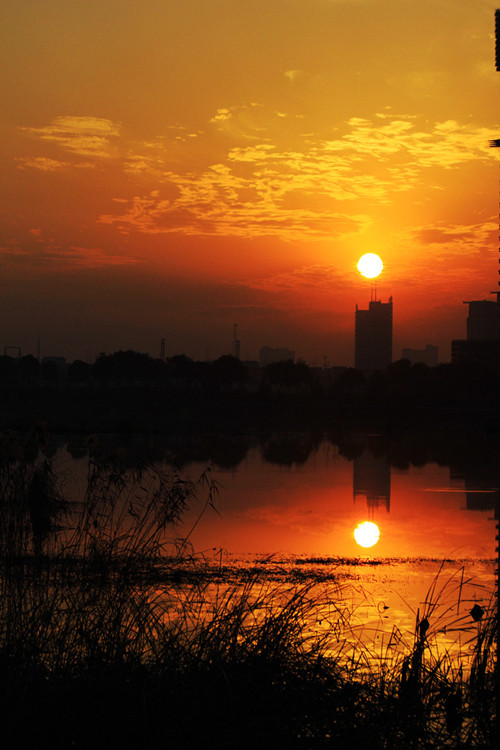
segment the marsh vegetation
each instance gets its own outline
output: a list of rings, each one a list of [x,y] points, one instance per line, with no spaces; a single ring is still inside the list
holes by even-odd
[[[171,467],[163,469],[146,462],[132,470],[124,468],[117,457],[96,451],[89,456],[85,494],[78,500],[68,500],[64,479],[55,472],[40,435],[32,434],[28,440],[5,440],[0,447],[0,696],[5,747],[20,748],[232,748],[236,747],[333,748],[484,748],[494,746],[497,691],[495,667],[497,620],[495,600],[478,602],[465,571],[449,580],[439,569],[423,608],[415,613],[414,629],[407,633],[382,620],[377,636],[364,628],[359,612],[361,592],[335,570],[335,560],[315,566],[305,559],[286,571],[269,560],[239,570],[194,553],[188,535],[176,539],[176,525],[188,508],[197,507],[201,524],[204,510],[217,502],[218,488],[207,472],[193,482]]]

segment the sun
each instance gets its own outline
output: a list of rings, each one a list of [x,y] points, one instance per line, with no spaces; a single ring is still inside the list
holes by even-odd
[[[360,273],[367,278],[375,278],[383,271],[383,263],[380,257],[373,253],[367,253],[360,258],[357,265],[357,268]]]
[[[366,548],[374,546],[379,541],[380,533],[378,526],[372,522],[366,521],[359,524],[354,531],[354,536],[355,540],[359,546]]]

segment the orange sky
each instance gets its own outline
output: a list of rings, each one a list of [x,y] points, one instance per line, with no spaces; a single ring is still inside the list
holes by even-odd
[[[395,359],[404,347],[438,343],[442,361],[449,360],[451,338],[465,336],[466,299],[488,299],[497,282],[499,156],[487,144],[500,133],[500,74],[494,70],[494,0],[72,0],[3,0],[0,12],[2,27],[1,127],[0,346],[21,346],[23,353],[35,353],[39,335],[42,354],[93,360],[97,352],[132,348],[159,356],[161,336],[166,338],[166,355],[183,353],[202,359],[230,352],[234,322],[239,324],[242,359],[256,358],[262,345],[290,348],[310,363],[353,364],[354,305],[367,306],[371,285],[356,272],[356,261],[363,252],[378,252],[386,266],[377,288],[381,299],[394,298]]]

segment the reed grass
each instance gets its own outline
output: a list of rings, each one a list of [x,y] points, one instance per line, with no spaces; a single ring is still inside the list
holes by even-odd
[[[188,538],[176,539],[176,525],[188,508],[198,506],[198,519],[215,500],[219,488],[205,472],[196,483],[186,480],[178,471],[145,464],[135,471],[125,470],[117,459],[96,452],[90,456],[84,497],[70,503],[48,457],[19,443],[16,450],[0,445],[0,697],[4,747],[9,748],[374,748],[481,748],[494,747],[497,691],[496,656],[497,611],[495,602],[479,607],[474,597],[474,584],[463,570],[451,577],[439,569],[421,611],[415,612],[415,631],[404,634],[395,626],[374,644],[357,620],[354,593],[340,576],[291,578],[261,574],[259,568],[231,578],[192,550]],[[451,633],[460,653],[441,638]]]

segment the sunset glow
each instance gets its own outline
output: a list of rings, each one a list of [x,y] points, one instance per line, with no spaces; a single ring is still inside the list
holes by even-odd
[[[444,360],[449,356],[451,339],[465,335],[464,300],[489,298],[497,279],[498,153],[488,143],[499,136],[499,75],[494,68],[494,0],[421,3],[417,0],[254,0],[250,2],[184,0],[180,2],[104,0],[92,5],[74,0],[31,3],[5,0],[1,9],[4,28],[2,95],[0,272],[3,283],[1,308],[3,344],[34,353],[39,335],[43,354],[93,360],[99,352],[131,348],[158,356],[161,336],[166,338],[166,356],[184,352],[193,358],[215,358],[230,350],[233,323],[238,323],[242,359],[256,359],[261,346],[287,347],[309,363],[352,365],[354,308],[365,303],[355,266],[363,248],[382,248],[385,270],[378,290],[382,298],[393,296],[395,309],[394,354],[404,348],[438,344]]]

